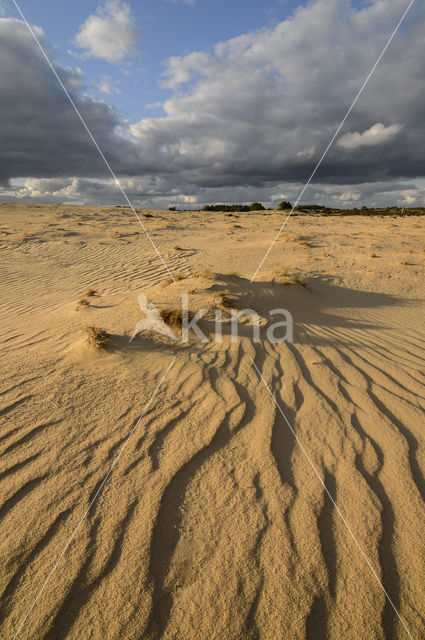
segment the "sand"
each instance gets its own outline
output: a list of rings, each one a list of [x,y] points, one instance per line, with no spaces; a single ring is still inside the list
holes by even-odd
[[[167,273],[129,210],[114,208],[8,203],[0,205],[2,370],[0,447],[1,585],[1,638],[49,639],[286,640],[425,638],[425,543],[424,328],[425,218],[292,217],[252,286],[249,280],[284,219],[280,212],[263,212],[235,215],[154,211],[140,213],[173,275],[183,278],[167,284]],[[222,343],[214,341],[214,296],[226,290],[232,307],[255,309],[264,320],[274,307],[290,309],[295,322],[293,343],[254,342],[249,321],[241,325],[240,340],[231,342],[225,307]],[[207,307],[210,313],[200,324],[210,341],[203,343],[192,334],[187,344],[145,331],[128,342],[142,315],[138,302],[140,292],[159,308],[176,308],[183,293],[188,294],[192,311]],[[87,342],[87,326],[103,328],[111,337],[105,348],[96,349]],[[101,483],[114,463],[114,469],[100,491]],[[97,295],[84,296],[91,287]]]

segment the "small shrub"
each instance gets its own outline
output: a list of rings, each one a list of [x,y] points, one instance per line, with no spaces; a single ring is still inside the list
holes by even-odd
[[[292,204],[288,201],[281,201],[278,206],[278,210],[292,210]]]
[[[230,295],[230,291],[227,289],[225,290],[219,291],[215,293],[212,299],[212,306],[215,308],[226,309],[232,307],[232,299]]]
[[[111,338],[110,334],[104,330],[100,328],[94,326],[90,326],[86,328],[87,336],[88,343],[97,350],[104,349],[109,342]]]
[[[169,326],[176,329],[181,329],[183,321],[182,313],[180,309],[166,308],[159,311],[160,315],[163,321]]]
[[[86,306],[90,306],[90,304],[88,300],[84,298],[81,298],[77,303],[76,311],[77,309],[77,311],[82,307]]]
[[[85,297],[90,297],[97,296],[98,294],[97,290],[96,290],[92,288],[88,288],[85,293]]]
[[[288,285],[296,285],[301,287],[305,287],[305,281],[299,276],[295,274],[291,274],[287,268],[282,268],[275,271],[273,281],[279,284]]]

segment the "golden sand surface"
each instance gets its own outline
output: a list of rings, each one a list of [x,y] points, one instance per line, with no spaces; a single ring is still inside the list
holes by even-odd
[[[254,282],[249,281],[284,219],[280,212],[225,213],[141,211],[140,215],[176,281],[172,282],[130,210],[118,208],[0,203],[2,379],[0,393],[1,638],[43,639],[286,640],[371,640],[425,638],[425,538],[424,331],[425,217],[292,217]],[[199,324],[209,339],[205,344],[192,333],[187,343],[145,332],[128,341],[143,315],[137,299],[141,292],[160,309],[177,309],[186,293],[193,313],[204,307],[210,312]],[[294,319],[294,343],[254,342],[251,321],[242,322],[238,341],[230,340],[229,317],[231,309],[253,308],[265,322],[273,308],[288,308]],[[87,327],[102,328],[111,338],[97,349],[88,339]],[[220,343],[212,319],[224,294]]]

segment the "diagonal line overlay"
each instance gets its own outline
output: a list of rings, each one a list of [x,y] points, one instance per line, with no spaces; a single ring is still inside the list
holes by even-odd
[[[175,356],[164,374],[144,408],[142,413],[121,448],[118,454],[112,464],[108,472],[99,486],[83,515],[74,529],[69,539],[46,578],[42,586],[28,611],[20,623],[12,640],[16,639],[22,628],[38,601],[59,564],[76,535],[86,517],[99,496],[117,464],[120,457],[145,414],[158,392],[163,382],[174,364],[177,356]]]
[[[388,593],[382,583],[373,566],[355,536],[351,528],[340,509],[333,498],[312,460],[283,411],[257,366],[251,357],[251,362],[277,409],[284,419],[309,463],[311,467],[342,521],[359,550],[365,561],[397,616],[410,639],[413,640],[413,638],[403,619],[391,599]]]
[[[157,247],[138,214],[127,195],[122,185],[98,144],[82,115],[58,74],[46,52],[16,1],[12,0],[21,17],[32,35],[42,54],[68,99],[102,159],[113,179],[122,193],[131,210],[137,219],[141,227],[149,241],[154,251],[159,258],[172,280],[176,281],[169,269]]]
[[[286,217],[273,241],[264,256],[251,279],[250,284],[253,282],[275,244],[300,201],[304,193],[310,184],[329,151],[334,142],[359,99],[387,50],[402,24],[413,4],[416,0],[411,0],[409,4],[376,61],[341,122],[331,139],[309,178],[301,191],[290,212]]]

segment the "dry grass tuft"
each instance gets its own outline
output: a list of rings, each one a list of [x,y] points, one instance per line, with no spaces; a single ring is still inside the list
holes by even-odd
[[[300,246],[308,247],[312,247],[311,243],[307,242],[309,241],[304,240],[300,242],[299,243]]]
[[[90,297],[97,296],[98,294],[97,290],[96,290],[92,288],[88,288],[85,293],[85,297]]]
[[[232,298],[228,289],[224,289],[226,290],[219,291],[214,294],[212,298],[212,304],[213,308],[227,309],[232,307]]]
[[[296,285],[301,287],[305,287],[306,285],[305,281],[299,276],[295,274],[291,274],[287,268],[282,268],[274,271],[273,281],[279,284],[288,285]]]
[[[160,309],[160,315],[162,319],[166,324],[172,328],[177,329],[181,329],[183,321],[182,311],[179,309],[170,308]]]
[[[109,342],[111,338],[110,334],[100,328],[94,326],[90,326],[86,328],[88,344],[95,348],[99,350],[104,349]]]
[[[177,251],[181,251],[182,249],[183,248],[178,245],[174,245],[173,248],[173,250]]]
[[[175,281],[181,281],[185,279],[185,276],[183,274],[179,273],[174,276],[175,277]]]
[[[195,273],[195,277],[210,280],[214,280],[216,276],[214,272],[213,272],[208,268],[206,268],[196,274]]]
[[[85,306],[90,306],[90,302],[85,298],[80,298],[82,299],[78,300],[76,308],[77,311],[81,308]]]
[[[377,256],[377,254],[373,252],[374,253],[371,253],[369,257],[372,258],[376,258]]]

